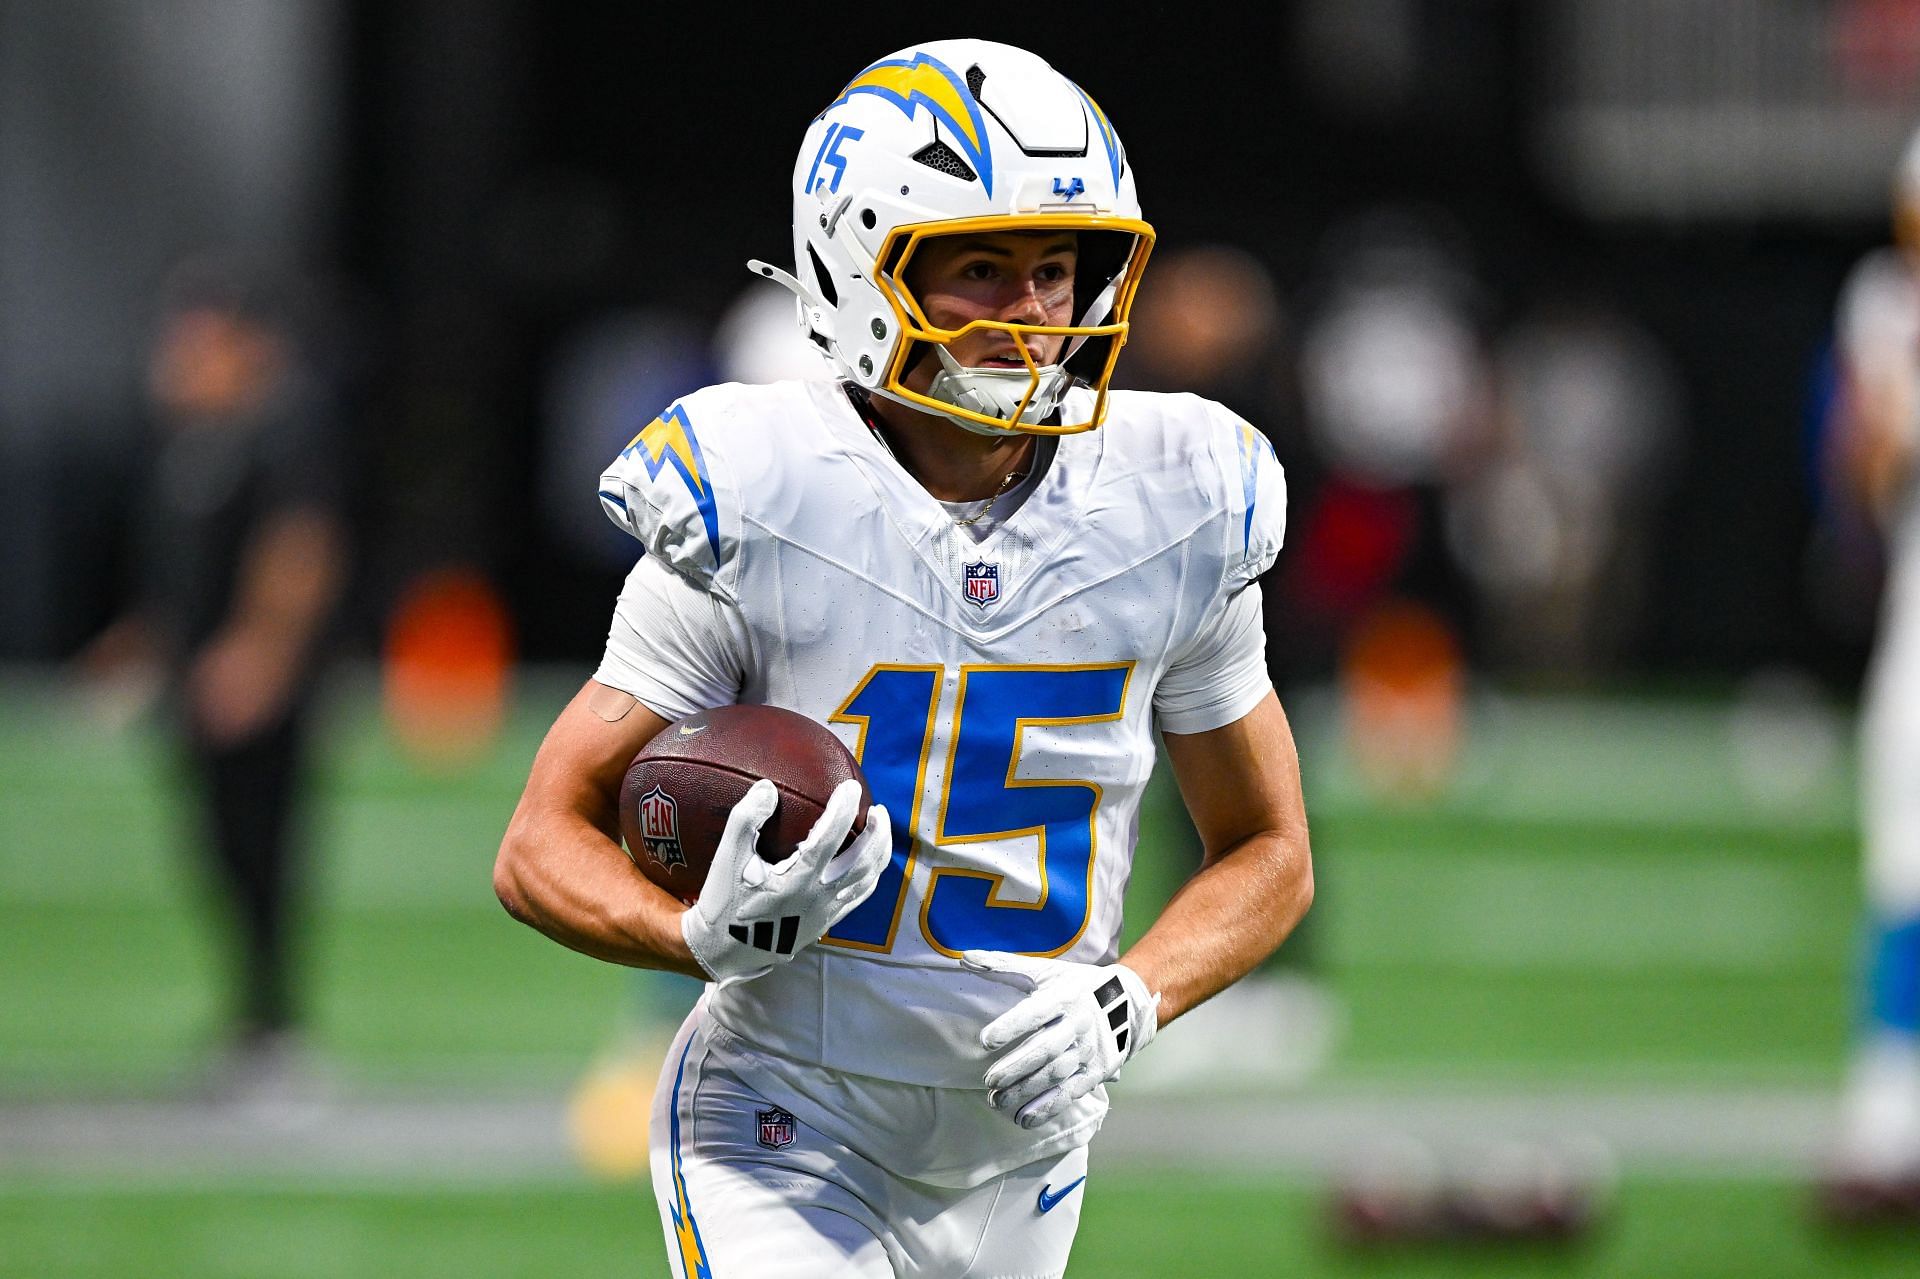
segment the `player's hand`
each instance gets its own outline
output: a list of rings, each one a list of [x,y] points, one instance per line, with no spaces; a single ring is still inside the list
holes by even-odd
[[[1099,1085],[1115,1077],[1122,1065],[1148,1043],[1157,1031],[1159,995],[1149,993],[1141,976],[1122,964],[1098,965],[1030,957],[995,951],[969,950],[960,955],[966,968],[1004,980],[1027,992],[1025,997],[983,1029],[979,1041],[990,1053],[1004,1049],[984,1074],[989,1104],[1026,1128],[1039,1126]]]
[[[255,628],[231,625],[206,643],[193,660],[187,679],[189,708],[198,733],[214,746],[226,746],[252,739],[272,727],[286,709],[292,695],[297,649]]]
[[[763,860],[755,849],[762,828],[778,806],[778,790],[764,778],[754,784],[732,810],[698,901],[681,915],[682,936],[701,967],[722,987],[763,975],[813,943],[870,893],[891,855],[890,819],[882,804],[869,805],[864,831],[836,858],[858,813],[861,786],[852,779],[837,786],[810,832],[789,857],[776,864]]]

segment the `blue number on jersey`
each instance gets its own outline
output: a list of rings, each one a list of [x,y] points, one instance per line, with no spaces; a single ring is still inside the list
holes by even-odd
[[[893,820],[893,854],[872,893],[829,931],[823,940],[865,950],[890,950],[913,860],[912,851],[943,673],[941,666],[881,666],[874,667],[830,718],[830,722],[857,724],[859,735],[855,751],[875,802],[885,806]]]
[[[961,670],[935,841],[944,846],[1032,836],[1038,841],[1041,893],[1038,903],[1000,901],[1001,876],[978,870],[946,868],[934,871],[922,911],[922,929],[930,944],[949,954],[976,947],[1052,956],[1071,948],[1088,922],[1100,786],[1091,780],[1017,778],[1024,728],[1112,722],[1123,715],[1132,662],[1089,666],[969,666]],[[897,827],[893,860],[872,895],[828,934],[829,941],[871,950],[890,950],[912,864],[911,845],[937,710],[938,667],[875,667],[833,718],[861,724],[860,760],[876,799],[910,819]]]

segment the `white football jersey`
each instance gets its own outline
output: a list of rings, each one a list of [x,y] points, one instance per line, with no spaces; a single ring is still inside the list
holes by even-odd
[[[1868,897],[1874,909],[1894,919],[1920,913],[1920,790],[1912,783],[1920,768],[1920,600],[1920,478],[1909,473],[1885,531],[1889,561],[1874,652],[1865,683],[1861,722],[1861,807]],[[1920,438],[1920,282],[1899,249],[1885,248],[1869,254],[1850,272],[1836,313],[1837,349],[1851,376],[1877,383],[1879,394],[1896,396],[1906,407],[1904,448],[1915,449]]]
[[[1894,425],[1905,432],[1900,444],[1908,451],[1920,449],[1920,283],[1900,250],[1885,247],[1869,254],[1853,267],[1843,287],[1836,315],[1836,350],[1853,375],[1878,383],[1882,395],[1896,392],[1909,411]],[[1914,477],[1909,475],[1887,533],[1895,557],[1920,565],[1920,502]]]
[[[894,459],[834,382],[713,386],[679,401],[641,432],[600,481],[608,515],[647,547],[617,610],[600,681],[625,689],[669,720],[727,700],[782,705],[830,725],[857,754],[875,798],[890,810],[896,837],[893,861],[871,896],[815,946],[763,977],[709,993],[711,1016],[746,1043],[827,1069],[910,1084],[979,1089],[987,1062],[978,1030],[1020,996],[1013,987],[961,968],[958,953],[980,947],[1099,963],[1115,958],[1141,796],[1155,758],[1153,729],[1198,733],[1244,717],[1268,691],[1255,578],[1273,562],[1283,536],[1286,488],[1266,439],[1218,405],[1192,396],[1116,392],[1102,430],[1065,437],[1022,505],[977,542]]]

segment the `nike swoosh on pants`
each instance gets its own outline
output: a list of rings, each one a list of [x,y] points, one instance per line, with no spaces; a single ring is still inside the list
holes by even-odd
[[[1051,1189],[1050,1183],[1042,1186],[1039,1192],[1037,1201],[1038,1211],[1043,1214],[1049,1212],[1085,1181],[1087,1177],[1083,1175],[1056,1193],[1049,1193]]]

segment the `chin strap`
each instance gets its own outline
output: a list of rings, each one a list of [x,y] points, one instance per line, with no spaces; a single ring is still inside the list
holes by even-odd
[[[1073,383],[1073,377],[1059,364],[1038,366],[1038,385],[1027,369],[968,368],[954,359],[944,346],[933,345],[942,367],[928,387],[929,397],[981,414],[1011,420],[1032,387],[1032,395],[1018,421],[1028,425],[1039,425],[1052,415]],[[1017,426],[989,426],[955,414],[948,419],[977,434],[992,436],[1023,434]]]

